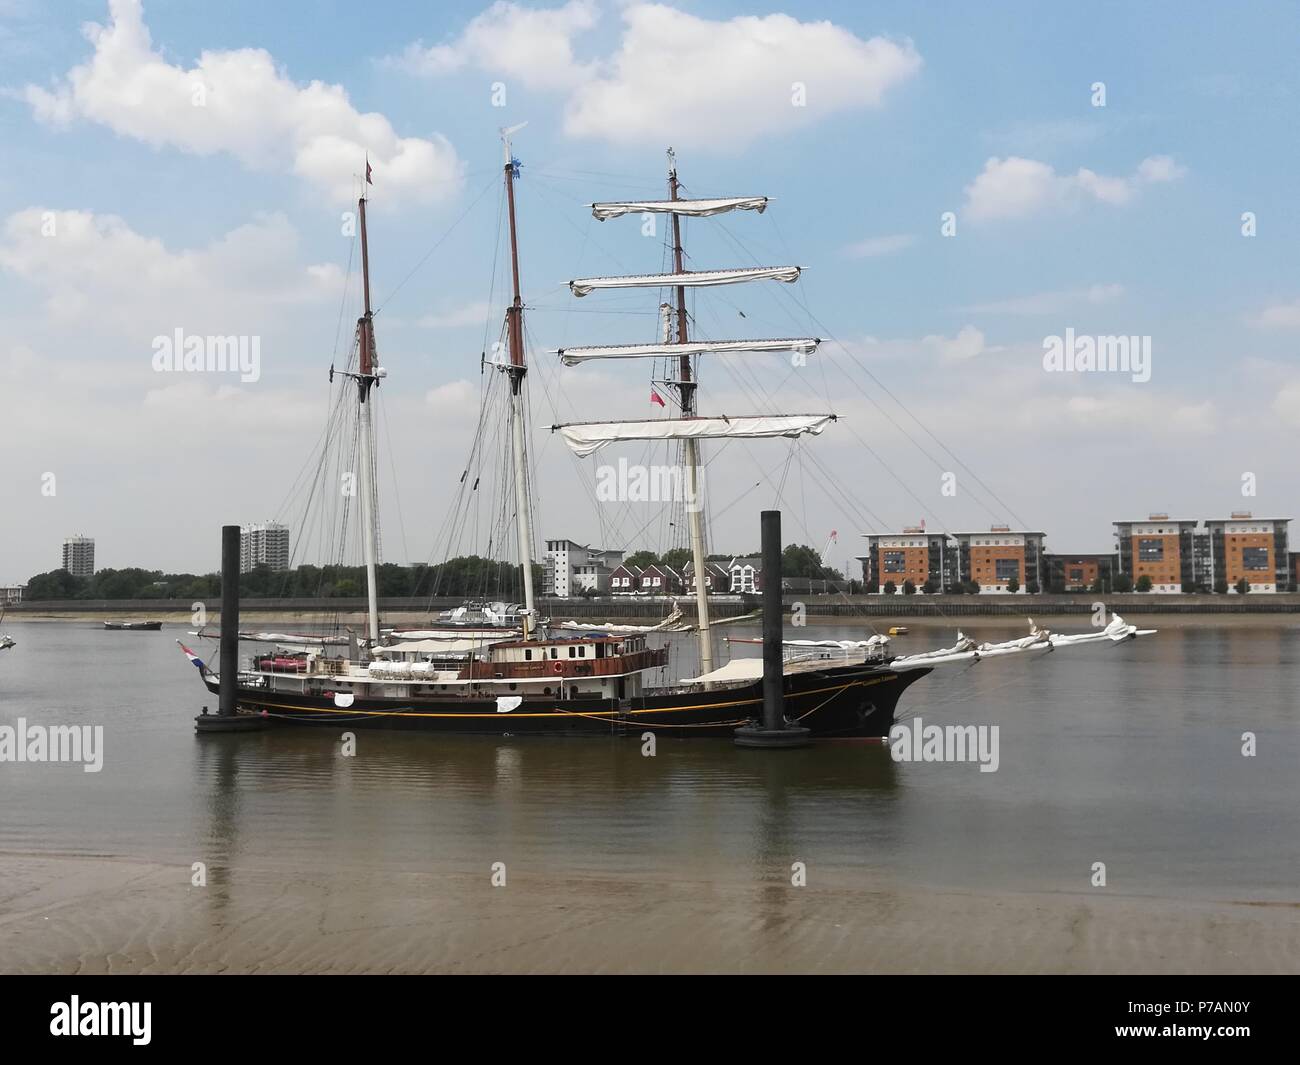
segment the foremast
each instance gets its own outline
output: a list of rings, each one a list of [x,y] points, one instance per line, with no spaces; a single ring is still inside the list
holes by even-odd
[[[705,564],[705,548],[700,471],[700,453],[698,441],[693,438],[684,441],[687,485],[687,506],[696,590],[699,653],[702,675],[712,672],[714,668]],[[695,412],[696,385],[692,378],[691,356],[684,352],[679,357],[679,380],[677,384],[682,418],[691,418]],[[683,345],[689,344],[688,321],[684,284],[676,286],[677,333],[676,344]],[[674,272],[680,276],[684,271],[680,216],[675,211],[670,214],[673,238]],[[675,155],[671,147],[668,151],[668,175],[670,198],[674,203],[680,200]]]
[[[531,511],[525,433],[525,400],[523,389],[526,368],[514,188],[519,165],[512,155],[509,136],[523,127],[519,124],[501,131],[504,150],[504,179],[507,198],[513,289],[513,300],[507,312],[507,330],[509,361],[506,371],[509,376],[517,535],[525,602],[524,640],[532,635],[536,615],[532,564]]]

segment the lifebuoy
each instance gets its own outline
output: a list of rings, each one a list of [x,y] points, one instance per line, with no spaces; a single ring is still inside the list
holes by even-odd
[[[553,672],[558,675],[564,673],[564,668],[563,663],[559,661],[555,661],[553,665]]]

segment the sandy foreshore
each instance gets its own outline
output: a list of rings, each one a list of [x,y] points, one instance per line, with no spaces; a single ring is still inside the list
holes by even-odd
[[[444,869],[406,872],[242,866],[234,872],[212,869],[207,887],[192,887],[190,867],[126,859],[0,853],[0,971],[8,973],[707,973],[1294,973],[1300,970],[1300,902],[1164,899],[1113,894],[996,893],[935,890],[889,884],[820,883],[814,868],[807,887],[794,888],[785,879],[720,884],[693,880],[687,870],[659,880],[512,869],[505,887],[491,887],[488,870]]]
[[[928,629],[975,631],[982,627],[1021,627],[1034,613],[1032,602],[1025,602],[1000,613],[957,617],[821,616],[811,609],[806,616],[809,624],[882,633],[894,625],[905,626],[914,631]],[[1124,610],[1123,619],[1144,628],[1186,629],[1191,628],[1275,629],[1286,628],[1300,630],[1300,613],[1142,614]],[[62,611],[55,613],[10,613],[5,625],[56,623],[97,623],[126,620],[152,620],[193,627],[190,612],[107,612],[79,613]],[[328,622],[361,627],[367,621],[363,613],[331,615],[243,610],[240,616],[241,628],[291,632]],[[1090,625],[1090,614],[1042,617],[1040,623],[1055,632],[1086,631]],[[430,624],[429,613],[397,612],[383,614],[383,625],[412,627]],[[651,624],[645,617],[623,617],[613,614],[603,620],[616,623]],[[727,626],[727,630],[758,632],[757,620]],[[219,614],[210,615],[209,625],[219,624]],[[571,620],[558,613],[552,621]],[[578,623],[592,619],[577,618]]]

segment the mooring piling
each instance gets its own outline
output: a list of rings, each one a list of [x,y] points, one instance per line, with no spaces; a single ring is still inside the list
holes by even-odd
[[[241,553],[241,531],[238,525],[222,526],[221,575],[221,621],[219,651],[219,693],[217,714],[202,713],[195,718],[197,732],[211,732],[250,731],[265,726],[266,719],[254,714],[237,715],[238,662],[240,597],[239,588]]]
[[[782,573],[781,514],[773,509],[761,513],[762,567],[763,708],[761,724],[743,726],[735,730],[735,744],[746,747],[785,748],[803,746],[809,742],[810,729],[786,721],[785,712],[783,653]]]

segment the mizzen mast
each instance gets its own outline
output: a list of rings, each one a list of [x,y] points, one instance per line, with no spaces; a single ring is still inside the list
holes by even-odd
[[[380,642],[376,566],[378,521],[373,470],[373,427],[370,398],[371,389],[384,372],[376,366],[376,358],[370,288],[366,218],[366,198],[363,194],[358,201],[361,241],[364,302],[364,315],[358,320],[359,372],[356,376],[358,391],[360,473],[359,486],[361,496],[363,544],[367,578],[368,614],[368,636],[372,647]],[[367,162],[367,181],[369,181],[369,166]]]
[[[513,300],[507,312],[509,364],[505,371],[509,374],[517,533],[525,602],[524,639],[529,638],[534,627],[535,605],[532,566],[531,511],[527,466],[523,385],[526,372],[523,326],[523,306],[521,296],[514,186],[519,167],[511,152],[509,136],[523,127],[524,123],[501,130],[504,152],[504,178],[507,197],[513,289]]]

